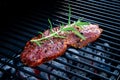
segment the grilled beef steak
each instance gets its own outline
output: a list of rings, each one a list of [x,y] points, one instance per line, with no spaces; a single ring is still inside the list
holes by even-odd
[[[73,32],[68,32],[66,33],[62,32],[58,34],[63,35],[66,37],[64,38],[60,38],[52,37],[46,40],[44,40],[40,46],[33,42],[29,41],[27,42],[25,47],[21,55],[21,59],[23,63],[29,66],[34,67],[35,67],[43,63],[54,59],[64,54],[67,48],[71,46],[77,48],[81,48],[85,46],[89,43],[95,41],[100,35],[102,31],[103,30],[99,28],[98,25],[93,25],[91,24],[86,26],[82,29],[78,29],[78,31],[84,35],[86,39],[84,40],[83,40],[79,37],[74,34]],[[48,36],[50,34],[50,30],[46,30],[43,34],[45,35],[43,36]],[[41,34],[33,38],[32,39],[32,40],[36,39],[40,39],[42,36]],[[61,28],[59,27],[55,27],[57,28],[53,28],[53,31],[57,31]],[[74,28],[76,28],[77,29],[75,25]]]

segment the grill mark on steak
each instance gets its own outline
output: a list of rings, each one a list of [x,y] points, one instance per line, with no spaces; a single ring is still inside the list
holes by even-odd
[[[35,43],[29,41],[27,42],[25,47],[20,57],[21,57],[22,62],[26,65],[33,67],[35,67],[41,64],[54,59],[64,54],[68,47],[72,46],[73,47],[77,48],[81,48],[85,46],[89,43],[95,41],[100,35],[102,31],[103,30],[99,28],[98,25],[94,25],[90,24],[91,25],[86,26],[81,30],[78,29],[79,32],[83,34],[86,38],[86,40],[83,40],[77,36],[73,33],[72,32],[66,33],[60,33],[60,35],[63,35],[67,38],[61,39],[63,38],[51,38],[48,40],[43,41],[43,44],[40,46],[39,46]],[[50,30],[45,30],[47,31],[43,32],[44,36],[48,36],[50,34]],[[37,36],[31,39],[38,39],[42,37],[41,33],[40,35]],[[55,31],[59,30],[60,27],[55,27],[57,28],[53,28],[53,31]]]

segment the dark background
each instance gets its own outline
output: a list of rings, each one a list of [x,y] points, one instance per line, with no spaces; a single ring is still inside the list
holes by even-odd
[[[19,17],[23,17],[30,14],[30,12],[34,10],[34,9],[49,10],[52,6],[53,8],[57,0],[30,0],[32,1],[28,0],[30,1],[22,0],[8,0],[10,1],[6,0],[2,0],[4,1],[0,1],[0,3],[1,11],[0,11],[1,13],[0,18],[1,22],[1,26],[0,27],[1,27],[0,32],[3,32],[8,30],[8,28],[12,28],[13,27],[9,25],[12,24],[16,22],[19,18]]]

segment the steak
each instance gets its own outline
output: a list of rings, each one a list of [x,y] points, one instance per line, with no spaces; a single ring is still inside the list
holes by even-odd
[[[91,25],[87,25],[82,29],[78,29],[75,25],[74,28],[77,29],[81,34],[82,32],[83,36],[87,39],[83,40],[72,32],[71,31],[67,32],[62,32],[58,34],[66,37],[64,38],[52,37],[48,39],[43,41],[41,45],[37,45],[36,43],[30,41],[29,40],[26,44],[23,51],[20,56],[21,57],[21,61],[26,65],[33,67],[35,67],[43,63],[47,62],[56,58],[64,54],[68,47],[70,47],[81,48],[85,46],[91,42],[95,41],[100,35],[103,30],[97,25],[89,24]],[[44,36],[48,36],[50,34],[50,30],[49,29],[44,32],[43,31]],[[39,35],[31,39],[31,40],[38,39],[42,38],[42,34],[39,34]],[[56,28],[51,29],[55,32],[59,30],[61,28],[59,27],[54,27]]]

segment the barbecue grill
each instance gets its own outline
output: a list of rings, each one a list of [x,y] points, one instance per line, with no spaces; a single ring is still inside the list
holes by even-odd
[[[120,23],[120,13],[120,1],[118,0],[110,0],[112,1],[102,0],[98,1],[94,0],[70,0],[56,1],[52,0],[51,2],[45,2],[47,1],[41,2],[20,2],[5,2],[8,3],[4,7],[6,10],[5,14],[3,15],[6,20],[4,20],[5,24],[3,23],[4,25],[0,31],[0,79],[3,80],[120,80],[120,47],[120,38],[119,40],[120,34]],[[69,3],[72,11],[71,22],[75,21],[79,18],[84,18],[83,21],[87,21],[93,23],[99,24],[102,29],[104,30],[101,36],[96,42],[92,43],[91,43],[87,46],[81,49],[76,49],[71,47],[66,51],[64,55],[53,60],[43,64],[37,67],[33,68],[23,65],[23,64],[20,59],[20,55],[24,47],[26,42],[36,35],[38,35],[39,30],[41,32],[49,28],[48,17],[52,22],[54,27],[62,23],[67,24],[68,16],[68,7]]]

